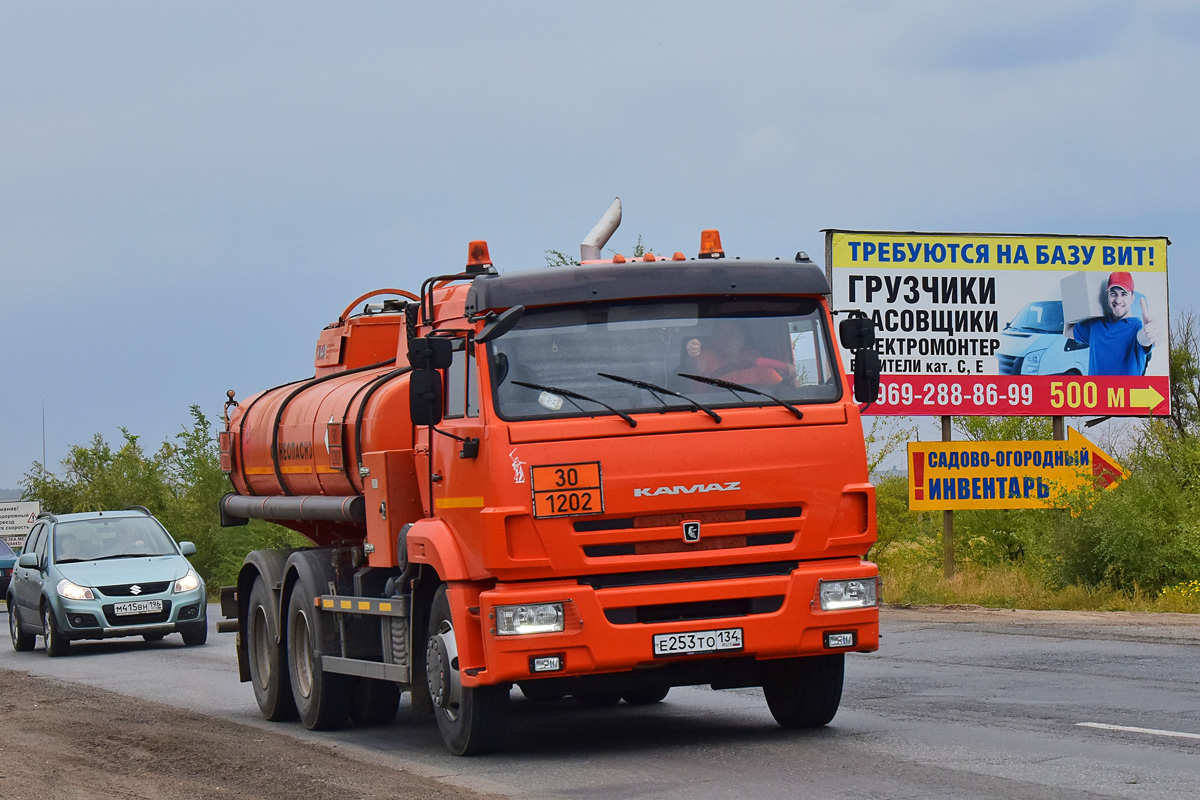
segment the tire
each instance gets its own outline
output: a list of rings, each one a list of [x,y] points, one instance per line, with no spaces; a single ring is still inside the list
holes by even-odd
[[[354,683],[350,712],[351,721],[359,727],[384,726],[391,724],[397,713],[401,693],[398,685],[390,681],[367,678],[358,678]]]
[[[297,715],[284,653],[284,644],[276,642],[276,616],[272,612],[270,591],[261,577],[254,582],[250,595],[247,616],[247,644],[249,672],[257,703],[264,718],[270,721],[283,721],[295,719]]]
[[[844,654],[785,659],[766,663],[768,674],[763,687],[769,709],[780,726],[791,729],[820,727],[829,723],[836,714],[840,703],[844,674]]]
[[[618,705],[622,698],[622,693],[618,691],[604,691],[600,692],[592,692],[573,695],[575,700],[580,706],[587,708],[605,708]]]
[[[185,646],[192,647],[204,645],[208,637],[208,631],[207,622],[189,628],[185,628],[180,631]]]
[[[349,718],[352,682],[349,676],[326,672],[321,669],[319,649],[322,641],[321,621],[317,619],[318,612],[313,606],[303,581],[296,584],[289,600],[287,619],[287,640],[288,668],[295,707],[302,723],[310,730],[331,730],[343,727]]]
[[[161,633],[150,633],[146,634],[143,634],[143,639],[147,642],[157,642],[162,640],[165,635]]]
[[[502,741],[508,719],[509,685],[469,687],[462,686],[458,668],[457,644],[445,585],[437,590],[431,605],[426,646],[426,679],[440,733],[447,747],[453,754],[462,756],[480,754],[494,750]]]
[[[43,620],[43,633],[46,654],[51,657],[59,657],[68,654],[70,647],[70,641],[64,637],[59,628],[50,604],[44,603],[42,612]]]
[[[10,634],[13,647],[15,651],[21,652],[30,651],[35,647],[36,635],[28,634],[22,630],[17,608],[15,603],[8,604]]]
[[[671,687],[667,686],[660,687],[646,687],[626,691],[622,693],[622,698],[627,704],[634,705],[647,705],[661,702],[668,694]]]

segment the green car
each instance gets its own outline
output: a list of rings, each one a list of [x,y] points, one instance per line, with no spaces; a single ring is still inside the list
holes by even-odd
[[[72,640],[140,636],[151,642],[178,631],[187,646],[201,645],[207,640],[206,585],[185,557],[196,552],[192,542],[176,543],[163,526],[143,507],[126,510],[40,516],[26,540],[26,546],[16,563],[6,594],[11,638],[15,651],[32,650],[36,636],[43,635],[48,656],[66,655]]]

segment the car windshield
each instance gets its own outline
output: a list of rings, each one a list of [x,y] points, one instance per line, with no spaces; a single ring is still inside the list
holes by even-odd
[[[0,539],[0,558],[4,558],[15,557],[15,553],[7,543]]]
[[[174,542],[162,526],[149,516],[101,518],[60,523],[55,527],[54,548],[54,559],[59,563],[131,557],[174,555],[178,552]]]
[[[1014,318],[1010,324],[1012,328],[1037,332],[1062,334],[1064,327],[1064,315],[1061,301],[1038,301],[1027,304]]]
[[[596,304],[527,311],[516,327],[489,345],[496,411],[508,420],[671,411],[695,412],[708,408],[824,403],[841,399],[842,387],[821,305],[814,298],[766,299],[698,298],[664,303],[659,301]]]

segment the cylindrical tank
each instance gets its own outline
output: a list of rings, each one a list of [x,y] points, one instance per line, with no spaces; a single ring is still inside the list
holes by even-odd
[[[232,411],[221,441],[222,458],[239,496],[345,496],[363,493],[363,480],[359,473],[362,453],[381,450],[412,451],[414,431],[410,422],[407,353],[403,303],[389,303],[369,308],[376,312],[341,319],[321,332],[315,358],[316,374],[311,378],[279,386],[242,400]]]

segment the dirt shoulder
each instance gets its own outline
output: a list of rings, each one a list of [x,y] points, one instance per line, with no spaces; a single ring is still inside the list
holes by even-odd
[[[1165,613],[993,609],[971,605],[927,606],[885,605],[881,612],[881,627],[886,631],[889,625],[932,623],[962,625],[974,630],[1065,638],[1098,638],[1159,643],[1200,644],[1200,615]]]
[[[347,798],[417,800],[482,800],[490,797],[390,767],[358,760],[336,749],[116,693],[12,671],[0,670],[0,797],[19,797],[23,800],[95,800],[105,798],[232,800],[343,800]]]

